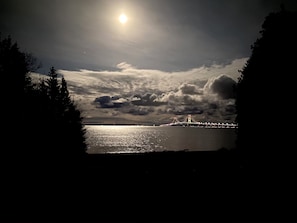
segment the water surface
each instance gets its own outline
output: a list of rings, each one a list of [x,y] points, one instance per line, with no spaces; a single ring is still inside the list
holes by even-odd
[[[235,142],[236,136],[235,129],[220,129],[204,128],[175,126],[175,127],[170,126],[166,127],[157,126],[109,125],[86,125],[87,133],[88,153],[133,153],[159,151],[178,151],[182,150],[195,151],[209,151],[224,148],[230,149],[235,147]]]

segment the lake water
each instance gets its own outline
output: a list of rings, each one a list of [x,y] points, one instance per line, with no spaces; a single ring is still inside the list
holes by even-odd
[[[86,125],[87,134],[86,134],[88,146],[88,153],[92,154],[97,153],[139,153],[157,151],[178,151],[182,150],[195,151],[206,151],[217,150],[222,148],[231,149],[235,147],[236,134],[235,129],[186,127],[178,126],[166,126],[168,127],[160,126],[151,126],[101,125]]]

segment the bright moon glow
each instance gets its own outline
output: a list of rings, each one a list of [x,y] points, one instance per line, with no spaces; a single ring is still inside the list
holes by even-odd
[[[125,24],[126,23],[128,19],[126,15],[125,14],[121,14],[119,17],[119,19],[120,23]]]

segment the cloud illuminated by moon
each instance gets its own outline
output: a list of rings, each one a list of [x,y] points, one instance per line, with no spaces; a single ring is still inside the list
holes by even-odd
[[[128,20],[127,16],[123,13],[119,16],[119,22],[123,24],[125,24],[127,21]]]

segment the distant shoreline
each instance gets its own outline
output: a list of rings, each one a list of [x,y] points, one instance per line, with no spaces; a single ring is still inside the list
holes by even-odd
[[[82,123],[85,125],[94,125],[109,126],[120,126],[124,125],[129,126],[158,126],[160,125],[155,125],[151,124],[153,125],[145,124],[113,124],[105,123],[107,124],[97,123]]]
[[[220,125],[222,126],[214,125],[190,125],[192,124],[186,125],[180,125],[162,124],[113,124],[105,123],[107,124],[97,123],[84,123],[82,124],[86,126],[88,125],[109,126],[139,126],[156,127],[186,127],[197,128],[201,128],[210,129],[208,128],[215,129],[236,129],[238,128],[237,125]],[[231,124],[233,123],[228,123]]]

